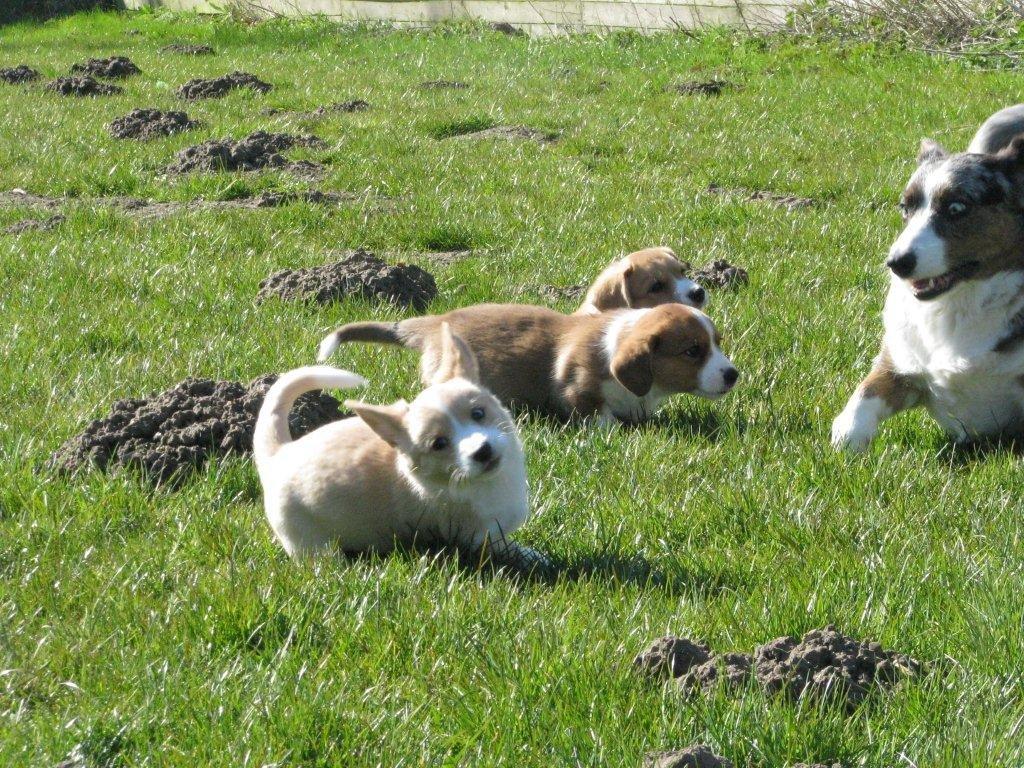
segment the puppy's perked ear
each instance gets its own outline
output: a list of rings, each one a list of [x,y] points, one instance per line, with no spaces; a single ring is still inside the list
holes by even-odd
[[[1002,149],[996,154],[996,158],[1003,163],[1018,168],[1024,164],[1024,134],[1017,134],[1010,142],[1007,146]]]
[[[474,383],[479,383],[479,370],[476,358],[466,341],[452,331],[449,323],[442,323],[439,333],[440,337],[440,361],[436,372],[431,381],[432,384],[439,384],[455,378],[462,378]]]
[[[948,151],[937,142],[931,139],[923,138],[921,142],[917,157],[917,161],[919,165],[930,162],[943,160],[949,156]]]
[[[651,336],[628,339],[620,345],[611,361],[610,368],[612,374],[619,383],[636,396],[643,397],[649,392],[653,384],[653,370],[652,359],[657,337]]]
[[[371,428],[381,438],[394,447],[400,447],[409,443],[409,438],[405,423],[405,417],[409,410],[408,402],[402,400],[390,405],[381,406],[368,404],[352,400],[345,400],[344,406],[351,410]]]

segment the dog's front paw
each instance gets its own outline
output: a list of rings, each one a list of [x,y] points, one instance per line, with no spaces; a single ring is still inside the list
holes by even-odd
[[[873,420],[867,419],[854,408],[847,407],[832,423],[831,442],[836,449],[859,453],[867,450],[876,433],[877,427]]]

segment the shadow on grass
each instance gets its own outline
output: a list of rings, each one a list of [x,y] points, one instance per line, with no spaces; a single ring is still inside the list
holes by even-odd
[[[43,21],[89,10],[120,11],[126,10],[122,0],[4,0],[0,5],[0,26],[21,21]]]
[[[968,468],[976,464],[985,462],[998,455],[1002,455],[1017,458],[1024,457],[1024,435],[1002,435],[965,442],[957,442],[949,440],[941,440],[937,441],[939,456],[947,460],[953,468]]]

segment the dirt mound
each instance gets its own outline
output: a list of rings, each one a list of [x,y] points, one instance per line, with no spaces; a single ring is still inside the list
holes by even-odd
[[[669,635],[656,640],[649,649],[637,655],[633,661],[634,667],[647,675],[663,678],[677,678],[687,673],[692,668],[707,662],[712,658],[710,647],[704,643]]]
[[[39,79],[41,77],[40,73],[24,64],[8,68],[0,68],[0,81],[10,84],[16,84],[32,82]]]
[[[729,691],[745,686],[750,679],[753,667],[753,658],[747,654],[732,652],[720,655],[713,655],[704,663],[692,666],[682,675],[677,678],[677,683],[681,690],[688,692],[699,690],[709,691],[721,685]]]
[[[125,116],[115,119],[109,126],[109,130],[112,136],[121,139],[138,139],[145,140],[194,129],[200,125],[199,120],[191,120],[185,112],[177,111],[164,112],[156,109],[135,109]]]
[[[438,79],[440,80],[433,80],[420,83],[419,88],[427,90],[461,90],[470,88],[469,84],[463,82],[457,81]]]
[[[734,287],[749,284],[749,275],[745,269],[731,264],[726,260],[717,260],[697,270],[692,277],[695,281],[708,288],[719,288]]]
[[[177,174],[200,171],[204,172],[219,171],[249,171],[267,168],[280,168],[287,169],[313,167],[313,163],[294,163],[289,161],[280,153],[296,146],[319,147],[325,146],[324,142],[315,136],[299,136],[259,131],[240,140],[222,139],[213,139],[177,152],[175,161],[167,168],[169,173]]]
[[[562,301],[569,301],[573,302],[580,301],[586,294],[588,287],[584,285],[576,285],[560,286],[544,284],[535,287],[532,291],[549,301],[555,303]]]
[[[739,198],[746,201],[755,202],[763,202],[778,207],[783,207],[790,211],[803,208],[814,206],[814,199],[778,193],[767,190],[752,190],[744,188],[728,188],[712,183],[707,188],[707,193],[729,198]]]
[[[203,379],[187,379],[168,390],[150,398],[121,400],[115,403],[108,417],[91,422],[81,434],[65,442],[51,459],[51,465],[60,472],[73,472],[85,467],[95,467],[106,472],[124,468],[141,470],[146,478],[157,484],[178,482],[213,456],[251,452],[253,430],[258,412],[267,391],[278,376],[268,375],[257,379],[247,386],[238,382]],[[327,423],[343,417],[336,400],[322,392],[311,392],[299,397],[289,418],[292,434],[297,437]]]
[[[369,110],[371,105],[363,100],[357,99],[341,102],[337,102],[308,111],[279,108],[268,108],[260,111],[263,115],[271,116],[282,114],[290,114],[307,119],[320,118],[333,113],[351,113]]]
[[[261,282],[256,299],[258,303],[273,297],[288,300],[307,301],[323,304],[338,301],[351,296],[362,296],[424,311],[437,294],[437,285],[432,275],[419,267],[405,264],[389,265],[365,250],[357,250],[338,262],[319,267],[281,271],[273,274]]]
[[[514,140],[522,139],[536,141],[540,143],[553,143],[560,137],[557,133],[537,129],[522,125],[516,125],[508,126],[500,125],[469,132],[457,134],[454,138],[479,139],[496,138]]]
[[[74,96],[81,97],[119,94],[123,92],[122,88],[112,84],[102,83],[90,76],[71,76],[69,77],[59,77],[47,84],[46,89],[64,96]]]
[[[128,58],[123,56],[113,56],[103,59],[91,58],[82,63],[76,64],[71,67],[72,74],[77,74],[110,79],[120,79],[141,73],[140,69]]]
[[[188,55],[214,55],[215,51],[211,46],[203,44],[189,44],[175,43],[161,47],[160,51],[164,53],[172,53]]]
[[[715,754],[709,747],[702,745],[696,745],[684,749],[667,752],[649,754],[644,759],[644,768],[732,768],[732,762]]]
[[[732,87],[732,84],[727,81],[716,79],[704,81],[686,81],[669,86],[668,90],[681,95],[693,95],[716,96],[720,95],[725,89]]]
[[[229,74],[214,78],[199,78],[193,79],[180,86],[177,92],[178,96],[184,99],[193,100],[207,98],[217,98],[225,96],[232,89],[247,88],[262,94],[269,92],[273,86],[246,72],[236,71]]]
[[[800,642],[791,637],[779,638],[759,647],[755,653],[756,677],[768,694],[782,694],[794,700],[806,695],[824,698],[837,697],[845,701],[848,708],[856,707],[873,688],[890,688],[902,679],[920,673],[921,665],[909,656],[885,650],[877,643],[865,643],[843,635],[832,626],[808,632]]]
[[[49,231],[54,229],[65,220],[65,216],[61,215],[55,215],[44,219],[26,219],[7,226],[3,231],[7,234],[11,234],[16,235],[31,231]]]

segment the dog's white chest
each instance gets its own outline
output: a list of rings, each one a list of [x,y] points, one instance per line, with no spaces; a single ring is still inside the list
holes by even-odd
[[[998,275],[978,284],[964,286],[932,302],[919,302],[902,285],[895,283],[890,290],[885,309],[885,345],[898,372],[917,376],[925,382],[929,392],[928,410],[945,430],[959,439],[1019,430],[1024,424],[1024,388],[1020,385],[1024,370],[1024,348],[1007,353],[995,351],[996,344],[1008,333],[1011,318],[1024,306],[1021,294],[1024,277],[1015,273]]]
[[[658,410],[667,396],[655,386],[643,397],[638,397],[629,391],[614,379],[608,379],[601,384],[601,392],[603,403],[601,418],[606,421],[612,422],[619,421],[629,423],[638,423],[647,419]]]

